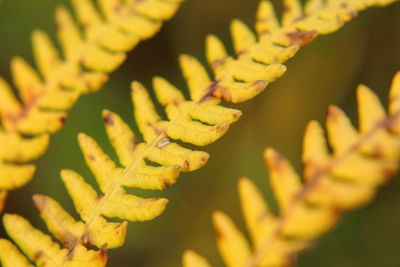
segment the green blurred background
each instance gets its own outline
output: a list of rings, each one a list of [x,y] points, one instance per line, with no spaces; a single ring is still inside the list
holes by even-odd
[[[222,264],[216,250],[210,216],[214,209],[226,210],[244,230],[236,188],[239,176],[249,176],[258,184],[269,200],[273,201],[262,160],[262,150],[271,145],[292,160],[299,171],[302,134],[307,121],[314,119],[323,122],[328,104],[337,104],[355,118],[355,86],[361,82],[373,88],[386,103],[386,96],[392,76],[400,67],[400,3],[384,8],[374,8],[364,12],[355,20],[336,33],[319,37],[317,41],[302,49],[288,64],[288,72],[258,97],[246,103],[234,106],[243,111],[243,116],[220,141],[205,148],[211,155],[208,165],[199,171],[182,175],[178,183],[164,192],[138,192],[143,196],[165,196],[171,200],[165,213],[154,221],[143,223],[130,223],[128,236],[125,246],[110,252],[109,266],[180,266],[181,253],[187,248],[195,249],[208,257],[217,267]],[[101,120],[101,111],[106,108],[118,113],[133,125],[129,83],[133,80],[139,80],[150,88],[152,75],[162,75],[186,91],[176,58],[181,53],[189,53],[204,62],[204,40],[207,33],[214,33],[221,37],[226,43],[230,43],[229,24],[233,18],[239,18],[252,26],[258,0],[188,0],[182,6],[176,17],[166,24],[158,35],[138,46],[100,92],[82,97],[70,113],[66,126],[54,136],[47,154],[38,161],[38,170],[33,181],[27,186],[12,193],[7,202],[6,211],[21,214],[28,218],[38,227],[44,228],[31,203],[31,194],[38,193],[54,197],[72,211],[72,204],[59,177],[59,171],[63,168],[69,168],[79,172],[93,183],[93,178],[89,172],[78,147],[76,135],[80,132],[84,132],[96,138],[104,148],[114,156],[106,137]],[[375,202],[367,207],[346,215],[344,219],[335,229],[320,240],[317,246],[299,257],[298,266],[389,267],[400,267],[400,182],[397,175],[391,184],[381,190]],[[69,4],[67,0],[3,0],[0,7],[0,74],[10,80],[9,62],[13,55],[23,56],[32,62],[30,32],[37,27],[43,29],[55,37],[54,10],[58,4]],[[277,7],[281,8],[281,2],[277,1]]]

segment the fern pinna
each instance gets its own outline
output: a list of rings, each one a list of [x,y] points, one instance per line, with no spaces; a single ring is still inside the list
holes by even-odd
[[[318,122],[312,120],[307,126],[304,137],[302,157],[304,184],[292,166],[282,155],[270,148],[265,150],[264,157],[270,176],[270,183],[279,207],[279,215],[273,214],[254,183],[249,178],[241,178],[238,185],[242,211],[252,242],[251,246],[229,217],[221,212],[214,212],[213,219],[219,251],[226,265],[230,267],[257,266],[291,266],[298,252],[307,248],[321,235],[335,226],[342,213],[362,206],[372,201],[379,186],[386,183],[391,175],[398,170],[400,153],[400,71],[395,76],[390,90],[388,115],[377,97],[367,86],[360,85],[357,90],[359,130],[355,129],[350,120],[338,107],[329,106],[326,122],[328,138],[325,138],[323,130]],[[204,258],[192,251],[186,251],[183,260],[185,267],[204,267],[211,266]],[[332,151],[327,147],[328,140]]]
[[[126,53],[137,45],[139,41],[150,38],[158,31],[163,20],[171,18],[179,6],[180,0],[97,0],[100,10],[94,7],[93,0],[71,0],[77,17],[77,22],[65,7],[59,7],[56,12],[56,18],[58,29],[58,38],[63,51],[62,58],[46,33],[38,30],[32,33],[34,55],[38,71],[31,67],[24,59],[17,57],[12,60],[11,65],[13,82],[17,89],[22,102],[20,103],[7,82],[0,77],[0,204],[0,212],[8,191],[20,187],[28,182],[32,177],[35,169],[35,165],[28,163],[42,155],[48,146],[49,134],[53,133],[63,126],[67,116],[66,112],[77,100],[81,94],[93,92],[100,89],[108,78],[108,73],[115,70],[126,59]]]
[[[124,243],[127,227],[127,222],[110,222],[105,219],[115,217],[125,220],[149,220],[162,213],[167,203],[166,199],[145,199],[126,193],[124,187],[158,190],[163,189],[176,182],[180,172],[197,170],[206,163],[208,156],[207,152],[189,150],[173,140],[178,140],[199,146],[203,146],[213,142],[222,136],[228,129],[229,125],[240,117],[240,111],[220,106],[221,99],[231,102],[239,102],[247,100],[257,95],[271,82],[283,75],[287,68],[282,64],[296,53],[300,45],[308,44],[317,35],[335,31],[354,16],[356,12],[369,6],[388,4],[394,1],[363,1],[359,0],[346,2],[328,1],[311,1],[306,5],[304,14],[298,1],[287,1],[281,26],[275,21],[270,2],[262,1],[260,5],[256,24],[259,41],[244,24],[236,20],[232,25],[232,36],[237,57],[228,56],[222,44],[216,36],[207,37],[207,58],[215,76],[215,81],[210,79],[205,69],[196,59],[185,55],[180,58],[181,67],[190,92],[190,100],[186,100],[181,92],[167,81],[159,77],[155,78],[153,83],[157,99],[164,106],[168,119],[163,119],[158,115],[146,89],[136,81],[132,85],[132,95],[136,120],[144,140],[138,140],[125,122],[117,115],[109,111],[104,111],[103,118],[110,139],[118,155],[121,166],[111,161],[96,142],[89,136],[82,134],[78,138],[86,160],[94,174],[101,190],[100,195],[78,174],[69,170],[62,171],[62,178],[83,221],[77,221],[63,209],[61,205],[50,197],[39,195],[34,196],[34,204],[52,234],[65,245],[63,249],[47,235],[36,229],[21,216],[8,214],[4,215],[4,224],[8,234],[28,257],[30,261],[40,266],[69,266],[86,265],[101,266],[106,263],[106,249],[118,247]],[[27,260],[11,242],[3,239],[0,243],[0,258],[4,266],[16,266],[14,260],[22,266],[26,266]],[[96,246],[98,250],[87,249],[86,245]],[[6,253],[16,257],[5,257]]]

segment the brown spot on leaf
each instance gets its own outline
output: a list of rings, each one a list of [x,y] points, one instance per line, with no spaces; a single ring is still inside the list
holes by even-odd
[[[249,52],[246,50],[240,50],[242,51],[238,51],[236,54],[236,55],[239,59],[239,57],[246,54],[247,53]]]
[[[217,240],[220,240],[225,238],[222,230],[217,226],[214,227],[214,232]]]
[[[93,240],[92,236],[90,232],[86,232],[83,234],[81,239],[84,244],[92,245],[93,244]]]
[[[124,226],[124,223],[120,224],[118,224],[113,228],[116,229],[118,230],[118,233],[122,231],[121,230],[122,226]]]
[[[268,159],[268,165],[270,169],[276,171],[276,172],[280,172],[282,169],[285,159],[283,156],[278,153],[275,152],[271,154],[271,155]]]
[[[301,21],[305,19],[307,17],[303,16],[301,16],[297,17],[297,18],[293,20],[293,23],[296,23]]]
[[[210,66],[212,70],[214,70],[218,68],[220,66],[224,64],[227,58],[225,56],[224,58],[216,60],[213,62],[212,63]]]
[[[89,27],[90,25],[87,23],[81,23],[79,24],[81,29],[84,31],[86,31]]]
[[[34,254],[33,259],[35,262],[39,260],[39,259],[43,257],[44,253],[44,252],[40,250],[38,251]]]
[[[290,12],[291,8],[291,6],[287,4],[284,4],[282,8],[282,11],[285,13]]]
[[[398,130],[400,123],[400,119],[399,112],[396,113],[399,115],[395,115],[389,118],[387,122],[387,130],[394,134],[398,134],[399,128]]]
[[[332,105],[331,104],[328,108],[328,115],[327,113],[328,120],[332,121],[333,122],[337,122],[339,120],[340,116],[340,110],[336,107]]]
[[[215,81],[209,85],[204,96],[199,100],[199,103],[205,102],[206,100],[212,96],[213,96],[214,92],[216,91],[218,87],[219,81]]]
[[[130,149],[133,151],[135,148],[138,142],[138,140],[134,138],[133,137],[130,141]]]
[[[65,247],[70,250],[71,249],[78,243],[77,240],[78,239],[69,232],[65,232],[63,233],[58,233],[58,236],[60,236],[60,241],[62,241]]]
[[[344,211],[341,208],[337,206],[333,206],[331,210],[332,216],[333,216],[333,220],[337,220],[336,221],[340,218]]]
[[[218,86],[213,93],[213,96],[219,99],[226,100],[224,101],[230,102],[232,99],[232,97],[230,89],[226,87],[220,86]]]
[[[67,248],[70,252],[71,254],[71,251],[74,247],[76,243],[77,242],[75,242],[72,240],[64,240],[63,243],[66,249]]]
[[[110,112],[106,112],[103,117],[103,122],[107,125],[112,126],[114,125],[114,121]]]
[[[163,182],[163,187],[166,188],[170,187],[171,185],[171,184],[168,180],[164,179]]]
[[[100,250],[99,256],[101,261],[106,262],[108,257],[107,253],[108,251],[107,247],[107,243],[106,243],[104,244],[103,244]]]
[[[38,214],[40,214],[42,210],[44,210],[45,209],[47,205],[47,201],[43,196],[39,195],[34,195],[33,198],[34,207]]]
[[[171,102],[175,107],[179,107],[179,103],[178,99],[174,98],[174,100],[173,98]],[[168,104],[169,103],[165,104],[168,105]]]
[[[351,18],[351,19],[355,19],[358,15],[358,12],[356,11],[351,11],[349,14]]]
[[[219,132],[226,132],[228,130],[229,126],[229,124],[222,124],[215,127],[215,129]]]
[[[184,169],[189,169],[190,168],[190,164],[188,160],[185,160],[184,163]]]
[[[95,161],[96,160],[94,156],[92,154],[88,154],[90,155],[88,156],[91,161]]]
[[[382,175],[386,178],[388,179],[393,176],[396,172],[396,170],[392,168],[383,168],[382,171]]]
[[[268,82],[264,80],[256,80],[258,81],[254,81],[251,85],[252,89],[253,88],[255,87],[257,92],[258,92],[258,93],[262,91],[268,86]]]
[[[103,244],[100,250],[100,252],[102,256],[106,256],[107,252],[107,243]]]
[[[67,119],[67,115],[64,115],[60,117],[59,120],[62,125],[65,125]]]
[[[162,133],[162,131],[155,126],[152,122],[148,121],[146,123],[147,127],[148,126],[152,128],[153,128],[153,129],[157,135],[163,134]]]
[[[238,111],[236,113],[235,111],[232,115],[234,119],[235,120],[237,120],[240,116],[241,118],[242,112]]]
[[[287,36],[290,40],[291,45],[298,45],[303,46],[308,44],[312,41],[313,41],[316,36],[317,36],[318,32],[314,30],[305,32],[298,31],[285,34],[287,35]]]
[[[377,159],[379,159],[383,157],[384,156],[384,152],[382,147],[378,145],[375,145],[371,154],[370,153],[370,157]]]
[[[103,196],[99,195],[98,195],[96,199],[96,202],[100,202],[102,200]]]
[[[310,178],[310,177],[314,177],[316,175],[321,171],[323,167],[321,168],[318,163],[312,160],[308,160],[304,162],[303,163],[303,168],[306,180]]]
[[[78,243],[77,239],[75,242],[68,244],[68,253],[66,257],[66,261],[70,261],[73,257],[75,252],[75,248],[77,247]]]

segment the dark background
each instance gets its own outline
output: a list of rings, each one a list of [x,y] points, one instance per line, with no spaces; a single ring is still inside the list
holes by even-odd
[[[323,122],[328,104],[338,104],[355,119],[355,87],[361,82],[373,88],[385,102],[391,78],[400,67],[400,3],[383,8],[373,8],[361,13],[359,17],[334,34],[319,37],[315,42],[304,48],[287,64],[288,70],[286,74],[255,99],[235,106],[243,111],[243,116],[220,141],[205,148],[212,155],[206,167],[193,173],[183,174],[178,184],[165,191],[140,194],[164,196],[171,200],[165,213],[154,221],[143,223],[130,223],[126,245],[110,252],[109,266],[179,266],[182,252],[187,248],[195,249],[208,257],[217,266],[222,265],[215,246],[210,217],[212,210],[219,209],[229,212],[244,231],[235,184],[240,176],[249,176],[260,186],[268,199],[272,199],[262,158],[262,152],[265,147],[272,146],[284,154],[300,169],[301,138],[307,121],[314,119]],[[204,40],[207,33],[214,33],[221,37],[226,43],[230,43],[229,24],[233,18],[239,18],[249,24],[253,24],[258,0],[186,0],[175,18],[168,22],[156,37],[141,44],[129,55],[128,60],[112,75],[110,80],[100,92],[82,97],[70,113],[66,126],[54,136],[47,154],[38,161],[38,170],[33,181],[25,187],[12,192],[7,202],[6,211],[21,214],[30,219],[33,224],[44,229],[44,225],[35,212],[31,203],[32,193],[51,195],[72,211],[72,204],[59,177],[59,171],[64,168],[70,168],[84,175],[88,181],[94,182],[78,147],[76,135],[82,131],[94,137],[112,154],[101,120],[101,111],[106,108],[119,113],[133,125],[129,83],[133,80],[139,80],[149,88],[154,75],[164,76],[186,91],[178,66],[177,58],[180,53],[187,53],[195,56],[205,63]],[[331,232],[323,237],[315,248],[300,256],[298,266],[351,267],[400,267],[400,181],[395,176],[393,182],[382,189],[374,202],[366,208],[347,214],[342,222]],[[2,0],[0,7],[0,74],[10,80],[9,62],[13,55],[20,55],[32,62],[30,32],[37,27],[43,29],[55,37],[54,11],[56,6],[69,2],[64,0]]]

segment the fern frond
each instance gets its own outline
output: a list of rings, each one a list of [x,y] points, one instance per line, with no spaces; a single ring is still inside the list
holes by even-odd
[[[153,80],[158,99],[165,107],[169,120],[163,121],[157,114],[148,93],[142,85],[136,82],[132,84],[132,99],[135,106],[136,121],[144,138],[144,142],[139,142],[130,128],[118,115],[107,110],[103,111],[103,120],[109,137],[119,159],[119,164],[115,163],[103,151],[94,139],[84,134],[80,134],[78,139],[86,161],[96,179],[101,191],[101,195],[78,174],[70,170],[62,170],[61,175],[64,183],[82,220],[77,222],[58,202],[49,197],[36,194],[33,199],[36,209],[53,235],[64,244],[69,252],[63,260],[64,264],[72,264],[71,259],[85,257],[93,251],[83,250],[84,245],[92,245],[101,248],[115,248],[124,244],[127,228],[127,222],[108,222],[105,217],[133,221],[143,221],[150,220],[162,213],[168,201],[163,198],[144,199],[127,193],[125,187],[153,190],[161,190],[175,183],[180,172],[196,170],[204,165],[209,157],[206,152],[190,150],[176,143],[173,139],[199,145],[205,145],[217,139],[226,132],[230,124],[239,119],[240,111],[220,106],[215,99],[204,99],[201,103],[185,100],[181,92],[160,77]],[[22,220],[26,226],[27,221],[18,215],[5,215],[4,225],[8,234],[30,259],[39,265],[44,264],[32,256],[40,250],[42,261],[47,264],[54,262],[61,262],[61,255],[65,256],[64,249],[57,248],[54,252],[44,248],[37,235],[33,235],[28,238],[26,232],[14,229]],[[24,228],[28,231],[40,232],[31,226]]]
[[[75,103],[81,94],[93,92],[100,89],[108,78],[108,73],[115,70],[126,58],[126,53],[137,45],[139,41],[149,38],[158,31],[163,21],[172,17],[182,0],[146,0],[142,1],[124,0],[97,0],[98,9],[92,0],[72,0],[76,18],[64,7],[59,7],[56,12],[56,18],[58,29],[58,37],[62,50],[62,54],[57,50],[47,34],[39,30],[33,31],[32,38],[35,61],[37,70],[19,56],[12,59],[11,66],[13,82],[17,89],[21,103],[14,94],[10,86],[4,79],[0,79],[0,191],[8,191],[19,187],[27,183],[33,176],[35,166],[29,162],[38,158],[45,152],[49,141],[49,134],[53,133],[62,127],[67,117],[66,111]],[[1,193],[0,202],[2,206],[6,193]]]
[[[388,182],[390,176],[398,171],[400,154],[400,71],[395,76],[390,90],[388,114],[384,109],[377,96],[365,86],[361,85],[357,88],[359,130],[352,125],[349,118],[337,107],[329,107],[326,123],[328,138],[324,136],[322,127],[315,121],[311,121],[307,126],[304,137],[302,158],[304,179],[301,179],[288,160],[271,148],[265,150],[264,157],[270,176],[270,182],[279,207],[279,215],[273,214],[254,183],[249,178],[241,178],[238,185],[242,210],[251,239],[252,246],[227,215],[221,212],[215,212],[213,217],[218,247],[226,266],[290,266],[298,252],[307,248],[320,236],[335,226],[342,213],[365,205],[372,201],[379,186]],[[191,251],[184,253],[184,267],[208,266],[204,258]],[[327,147],[328,141],[332,152]]]
[[[298,0],[285,0],[282,21],[278,21],[272,5],[269,1],[263,0],[259,6],[255,25],[257,36],[242,22],[238,20],[234,20],[231,25],[231,30],[236,57],[229,56],[222,42],[214,35],[208,36],[206,42],[208,63],[215,76],[216,85],[212,93],[215,97],[231,102],[242,102],[254,97],[265,89],[268,84],[284,74],[286,67],[282,64],[295,55],[300,47],[309,43],[318,35],[331,33],[337,31],[348,21],[355,17],[359,11],[371,6],[391,4],[397,0],[382,1],[364,0],[317,1],[308,0],[303,8]]]
[[[77,256],[85,245],[93,245],[99,248],[114,248],[123,245],[127,227],[127,222],[110,222],[105,218],[118,218],[123,220],[138,221],[150,220],[162,213],[167,203],[166,199],[151,198],[145,199],[127,193],[125,187],[153,190],[162,190],[176,182],[180,173],[184,171],[192,171],[202,167],[207,162],[209,155],[205,152],[191,150],[180,145],[178,141],[199,146],[207,145],[219,139],[240,116],[240,111],[220,105],[222,99],[234,102],[243,101],[254,96],[266,87],[268,83],[282,75],[286,68],[276,60],[285,61],[297,51],[297,45],[285,47],[268,43],[264,45],[261,41],[254,46],[264,50],[255,50],[262,55],[266,54],[273,62],[271,64],[257,63],[243,53],[236,59],[225,56],[222,44],[214,37],[209,37],[208,41],[210,45],[207,53],[215,71],[217,80],[213,81],[208,75],[206,70],[195,58],[185,55],[180,57],[181,67],[189,88],[190,100],[186,99],[180,91],[163,78],[155,77],[153,83],[157,99],[165,109],[167,119],[163,118],[157,114],[155,107],[146,89],[138,82],[132,83],[132,97],[135,110],[136,122],[143,137],[142,142],[137,138],[126,123],[116,114],[106,110],[102,115],[110,140],[116,151],[120,164],[115,163],[103,151],[94,139],[84,134],[79,134],[79,142],[87,163],[95,177],[101,191],[100,194],[78,174],[69,170],[62,171],[62,179],[82,220],[78,221],[66,212],[60,204],[51,198],[39,195],[34,196],[34,204],[47,225],[50,232],[68,248],[68,257],[64,258],[64,265],[70,264],[70,260]],[[52,252],[48,255],[35,239],[26,239],[24,234],[12,230],[13,220],[20,221],[20,217],[8,216],[10,222],[5,227],[16,244],[26,251],[19,243],[27,247],[29,251],[41,251],[42,259],[49,259],[48,264],[53,261],[58,262],[58,258],[53,259]],[[249,33],[240,24],[233,22],[240,27],[234,30],[235,47],[242,47]],[[38,263],[31,254],[26,253],[31,261]]]

